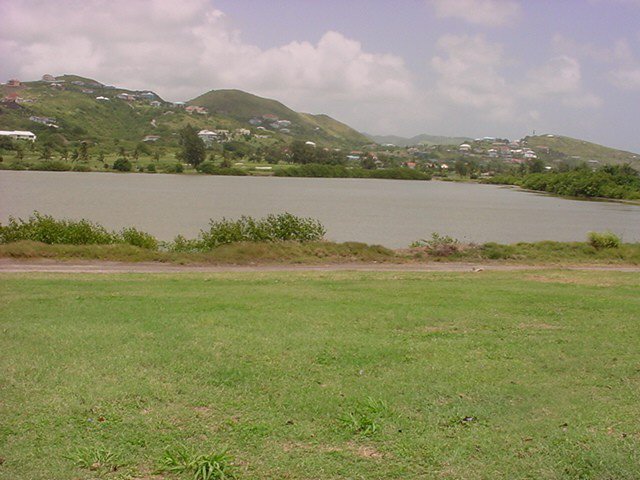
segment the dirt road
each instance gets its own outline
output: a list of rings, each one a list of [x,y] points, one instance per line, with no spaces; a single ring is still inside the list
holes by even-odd
[[[121,273],[186,273],[249,272],[310,271],[363,271],[382,272],[386,271],[397,272],[470,272],[493,271],[511,271],[557,269],[574,270],[640,272],[640,266],[604,265],[524,265],[480,263],[481,264],[453,262],[409,263],[399,264],[377,263],[347,263],[316,265],[268,264],[242,265],[211,265],[203,264],[183,265],[154,262],[144,263],[132,263],[101,261],[20,260],[4,258],[0,260],[0,273],[21,273],[38,272],[61,273],[94,273],[98,274]]]

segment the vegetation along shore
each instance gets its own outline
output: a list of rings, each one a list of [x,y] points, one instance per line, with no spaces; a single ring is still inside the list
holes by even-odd
[[[325,264],[351,262],[407,263],[449,261],[482,261],[529,264],[640,264],[640,243],[623,243],[618,236],[610,232],[591,232],[585,242],[563,242],[547,241],[506,245],[492,242],[480,244],[463,243],[454,238],[436,233],[403,249],[393,250],[380,246],[354,242],[335,243],[324,240],[325,227],[315,219],[298,217],[288,213],[270,215],[260,219],[245,216],[235,220],[228,219],[214,220],[192,240],[179,235],[169,242],[162,242],[151,235],[132,227],[115,232],[87,220],[61,220],[35,212],[28,219],[11,218],[6,225],[0,224],[0,257],[23,259],[49,258],[60,259],[108,260],[130,262],[161,262],[181,264]]]

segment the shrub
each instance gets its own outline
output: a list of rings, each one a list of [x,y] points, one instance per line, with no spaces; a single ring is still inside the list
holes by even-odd
[[[588,235],[588,243],[592,246],[597,249],[603,249],[616,248],[620,247],[621,243],[621,238],[617,235],[612,232],[608,231],[606,232],[590,232]]]
[[[75,245],[86,244],[105,244],[116,243],[117,235],[108,232],[104,227],[85,220],[76,221],[70,220],[56,220],[50,216],[35,212],[26,220],[10,217],[7,226],[0,225],[0,243],[7,243],[22,240],[30,240],[50,244],[71,244]]]
[[[198,172],[213,175],[219,175],[242,176],[246,176],[247,172],[242,169],[230,167],[222,167],[215,165],[213,162],[207,161],[202,163],[196,167]]]
[[[114,162],[113,167],[113,169],[116,170],[124,172],[128,172],[132,170],[132,166],[131,162],[127,159],[123,158],[119,158]]]
[[[78,164],[73,166],[72,171],[77,172],[90,172],[91,170],[91,168],[89,166],[85,165],[80,165]]]
[[[433,232],[430,239],[422,239],[412,243],[411,248],[424,248],[430,254],[436,256],[448,256],[459,252],[462,248],[462,246],[458,240],[450,236],[437,234],[439,233]]]
[[[151,250],[158,250],[158,241],[155,237],[148,233],[138,230],[133,227],[129,227],[124,229],[120,231],[120,236],[123,242],[131,245]]]
[[[57,220],[50,216],[35,212],[26,220],[10,217],[7,225],[0,224],[0,243],[4,244],[18,241],[27,240],[49,244],[86,245],[99,245],[122,243],[153,250],[158,249],[158,241],[149,234],[138,230],[132,227],[123,229],[120,233],[110,232],[102,226],[83,219],[78,221],[65,219]]]
[[[72,169],[72,165],[59,161],[43,161],[45,162],[40,162],[32,166],[30,170],[47,171],[68,171]]]
[[[276,215],[272,214],[260,219],[244,216],[237,220],[224,219],[216,221],[211,220],[209,229],[201,231],[197,243],[197,248],[203,250],[210,250],[220,245],[244,241],[255,242],[298,241],[302,242],[322,240],[326,232],[323,225],[315,219],[298,217],[289,213],[284,213]]]
[[[156,173],[156,168],[155,164],[149,164],[147,167],[147,172],[152,173]]]

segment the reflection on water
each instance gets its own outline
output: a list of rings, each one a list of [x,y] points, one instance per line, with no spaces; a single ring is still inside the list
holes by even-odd
[[[193,237],[213,218],[236,218],[243,214],[257,216],[287,211],[299,215],[317,218],[327,227],[327,238],[339,241],[353,240],[393,247],[406,247],[413,241],[436,232],[475,242],[495,241],[503,243],[543,240],[584,240],[588,231],[610,230],[622,235],[625,241],[640,241],[640,206],[605,202],[588,202],[522,192],[500,186],[457,183],[359,179],[332,179],[253,177],[226,177],[185,175],[0,171],[0,221],[5,223],[9,215],[26,217],[34,210],[60,217],[91,219],[113,229],[134,225],[167,241],[179,233]]]

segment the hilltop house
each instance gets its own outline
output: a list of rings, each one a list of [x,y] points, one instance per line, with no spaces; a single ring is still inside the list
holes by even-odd
[[[0,136],[6,136],[11,138],[15,140],[28,140],[33,142],[37,138],[35,134],[29,131],[0,131]]]

